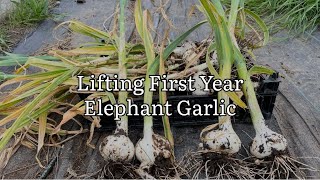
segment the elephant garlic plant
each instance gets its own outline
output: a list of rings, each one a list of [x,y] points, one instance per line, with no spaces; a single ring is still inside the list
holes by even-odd
[[[138,141],[136,145],[135,152],[137,159],[141,162],[140,167],[142,169],[148,169],[155,164],[156,159],[169,159],[172,155],[170,142],[164,137],[160,135],[154,133],[153,128],[153,116],[144,116],[144,121],[143,138]],[[135,20],[136,28],[139,34],[142,39],[147,59],[147,72],[146,76],[145,83],[144,103],[150,106],[152,103],[153,97],[153,93],[150,89],[150,75],[153,75],[157,72],[153,70],[153,64],[156,59],[155,54],[153,47],[153,41],[150,33],[148,29],[148,11],[146,10],[142,12],[141,0],[137,0],[135,4]]]
[[[251,76],[252,74],[248,72],[246,65],[246,61],[241,53],[234,34],[234,28],[231,27],[229,32],[233,40],[232,42],[233,44],[234,54],[236,63],[235,63],[237,70],[239,78],[243,79],[244,83],[242,87],[242,90],[245,96],[250,113],[251,118],[256,134],[250,146],[250,150],[251,154],[258,158],[263,159],[268,157],[272,157],[277,154],[284,152],[287,148],[287,142],[284,136],[269,129],[265,122],[265,120],[262,113],[255,93],[254,86],[251,80]],[[239,0],[231,0],[231,7],[237,10],[239,5]],[[243,12],[245,12],[244,5],[244,1],[241,1],[239,9]],[[267,29],[263,22],[264,21],[260,21],[256,18],[258,23],[263,29]],[[268,36],[267,31],[264,31],[265,36],[264,43],[265,45],[268,40]],[[237,11],[234,11],[233,16],[237,18]],[[250,15],[254,15],[251,11],[245,11]]]
[[[134,155],[134,146],[132,142],[128,136],[128,115],[123,115],[117,123],[116,129],[113,135],[107,136],[100,145],[99,151],[106,161],[119,162],[130,162]],[[126,79],[127,77],[126,61],[125,36],[125,12],[126,0],[121,0],[120,3],[119,26],[119,35],[118,47],[119,53],[119,79]],[[118,103],[121,104],[127,104],[128,92],[119,92]]]
[[[251,119],[256,133],[256,135],[252,142],[250,146],[250,150],[251,154],[258,158],[263,159],[268,157],[272,157],[275,155],[285,151],[287,148],[287,142],[283,135],[275,132],[268,128],[266,124],[255,94],[254,87],[252,83],[250,78],[250,74],[246,68],[246,63],[239,50],[235,48],[236,59],[237,63],[236,64],[239,77],[245,80],[242,88],[247,101],[247,104],[249,108],[250,112]]]
[[[219,123],[215,125],[211,125],[207,127],[202,131],[200,139],[201,139],[200,147],[204,150],[229,156],[236,154],[241,148],[241,142],[238,136],[233,129],[230,115],[224,116],[219,116]],[[227,26],[225,19],[219,16],[217,12],[213,11],[213,9],[208,9],[213,5],[206,0],[200,0],[201,5],[200,9],[204,12],[210,24],[213,28],[215,36],[215,43],[217,47],[217,52],[219,68],[219,74],[215,72],[215,70],[213,67],[212,69],[215,73],[215,78],[219,78],[222,80],[231,78],[231,73],[233,61],[232,49],[230,45],[230,36],[226,30]],[[225,105],[229,105],[230,101],[227,92],[221,91],[218,94],[218,99],[220,103],[224,103]]]
[[[247,70],[246,61],[241,53],[236,40],[235,32],[237,19],[240,19],[241,28],[238,28],[237,37],[243,37],[244,29],[246,23],[244,17],[247,15],[251,17],[262,28],[264,35],[264,45],[268,40],[269,36],[267,28],[261,19],[255,14],[244,8],[244,0],[232,0],[228,18],[222,5],[219,1],[214,1],[210,2],[206,0],[200,0],[202,5],[201,9],[206,15],[210,24],[215,32],[219,32],[219,28],[223,28],[225,36],[216,33],[215,36],[217,46],[218,56],[219,59],[219,51],[228,52],[227,55],[232,57],[238,73],[238,78],[245,80],[242,86],[242,90],[245,96],[247,104],[256,133],[256,136],[250,146],[250,151],[256,158],[266,158],[275,154],[273,153],[285,151],[287,146],[287,141],[283,136],[269,129],[266,124],[255,94],[254,87],[251,78],[251,73]],[[226,41],[227,46],[220,46],[219,41]],[[221,52],[219,62],[221,64]],[[262,74],[268,71],[261,71]],[[240,17],[237,17],[239,12]],[[265,70],[268,68],[261,68]],[[223,50],[220,48],[223,47]],[[220,70],[221,72],[221,65]]]

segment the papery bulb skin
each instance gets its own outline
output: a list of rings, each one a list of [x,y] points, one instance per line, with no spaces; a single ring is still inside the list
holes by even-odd
[[[199,77],[202,76],[206,76],[206,73],[202,71],[196,72],[193,76],[194,81],[195,79],[193,87],[195,88],[195,91],[192,92],[193,95],[208,95],[211,93],[208,91],[204,91],[205,87],[205,85],[201,78]]]
[[[114,134],[116,135],[110,135],[106,137],[100,145],[99,149],[100,153],[104,159],[105,161],[112,162],[129,162],[133,159],[134,155],[134,146],[131,140],[125,135],[118,135]]]
[[[282,152],[286,150],[287,148],[287,141],[284,137],[284,136],[275,132],[271,130],[266,126],[261,129],[262,130],[257,131],[257,133],[250,146],[250,150],[251,154],[260,159],[266,158]]]
[[[139,141],[136,145],[135,152],[137,158],[141,163],[140,167],[143,169],[147,169],[154,165],[156,160],[160,158],[168,159],[172,156],[171,151],[171,147],[169,141],[165,138],[157,134],[153,133],[152,135],[152,139],[151,140],[146,137],[140,140]]]
[[[194,45],[196,44],[190,41],[188,41],[186,42],[179,47],[176,47],[173,51],[174,54],[178,57],[183,58],[181,57],[186,56],[186,52],[190,50],[194,49],[198,46]]]
[[[238,136],[233,129],[232,126],[220,126],[216,123],[216,128],[211,129],[211,130],[204,133],[202,133],[200,146],[203,150],[207,150],[213,152],[219,153],[231,156],[235,154],[240,150],[241,146],[241,142]]]

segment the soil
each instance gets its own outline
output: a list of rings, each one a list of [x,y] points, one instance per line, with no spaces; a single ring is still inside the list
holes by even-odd
[[[16,45],[25,38],[26,38],[26,34],[27,35],[34,31],[37,28],[34,26],[29,26],[15,27],[11,27],[11,26],[6,24],[6,22],[1,22],[0,20],[0,24],[1,30],[2,32],[6,32],[4,40],[5,38],[6,42],[6,45],[1,47],[0,50],[3,51],[9,52],[13,50]]]

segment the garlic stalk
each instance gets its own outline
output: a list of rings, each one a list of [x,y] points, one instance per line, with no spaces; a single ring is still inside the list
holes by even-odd
[[[249,108],[252,121],[254,128],[256,132],[256,135],[252,142],[250,146],[250,151],[255,157],[260,158],[265,158],[273,155],[281,151],[285,151],[287,147],[287,143],[286,139],[282,135],[275,132],[268,128],[266,124],[255,94],[254,87],[250,78],[250,75],[247,70],[245,61],[242,56],[238,49],[236,52],[236,63],[238,74],[240,78],[245,80],[242,88],[247,101],[248,108]]]
[[[219,64],[219,73],[221,80],[230,79],[233,61],[232,48],[229,43],[230,41],[230,37],[228,31],[226,31],[227,28],[226,21],[223,17],[218,14],[219,12],[212,3],[205,0],[200,0],[201,6],[202,4],[202,9],[206,16],[210,24],[213,28],[215,35],[215,39],[217,47],[217,52]],[[235,132],[232,126],[230,116],[226,115],[227,116],[219,116],[219,125],[212,125],[205,128],[201,134],[201,141],[200,146],[205,150],[211,151],[227,155],[232,155],[236,153],[240,150],[241,146],[241,142],[238,136]],[[225,92],[221,91],[222,92],[218,92],[218,98],[220,103],[224,103],[226,105],[230,105],[229,96]]]
[[[232,39],[233,46],[235,59],[235,63],[237,70],[239,78],[244,80],[243,87],[242,85],[242,90],[245,96],[247,101],[247,105],[249,109],[253,125],[256,132],[256,135],[252,142],[250,146],[250,151],[255,157],[260,158],[265,158],[273,155],[279,152],[286,150],[287,146],[287,141],[282,135],[275,132],[268,128],[266,124],[255,94],[254,85],[252,82],[246,66],[246,61],[243,57],[239,49],[234,33],[234,27],[238,9],[239,0],[232,0],[232,6],[233,12],[231,9],[232,15],[229,17],[234,17],[234,21],[229,28],[229,32]],[[244,1],[242,0],[240,6],[244,7]]]
[[[148,169],[155,164],[156,159],[169,159],[171,156],[171,147],[169,141],[164,137],[154,133],[153,130],[153,116],[144,116],[144,121],[143,138],[138,141],[135,152],[137,159],[141,162],[140,167],[142,169]],[[155,74],[154,69],[152,66],[155,60],[155,55],[153,41],[147,25],[148,15],[147,10],[142,13],[141,0],[137,0],[135,6],[135,21],[137,30],[139,34],[143,41],[147,58],[147,72],[145,80],[145,84],[144,103],[150,106],[152,103],[153,97],[153,93],[150,89],[150,82],[151,78],[149,76]]]
[[[235,132],[232,126],[230,116],[226,115],[227,116],[219,116],[219,123],[217,124],[211,125],[205,128],[200,135],[201,139],[200,147],[201,147],[205,150],[212,151],[216,153],[219,153],[230,156],[236,153],[240,150],[241,146],[241,142],[238,136]],[[219,92],[218,95],[219,102],[223,102],[227,105],[230,103],[229,98],[227,94],[223,92]],[[221,77],[226,77],[227,79],[230,75],[227,69],[220,71],[222,72]],[[227,67],[226,63],[224,67]]]
[[[101,144],[99,149],[101,154],[106,161],[119,162],[130,162],[134,155],[134,146],[132,142],[128,136],[128,116],[125,115],[120,117],[120,119],[117,123],[117,127],[114,134],[106,137]],[[120,0],[119,29],[120,34],[118,46],[119,48],[119,79],[126,79],[127,77],[126,61],[125,38],[125,19],[124,15],[126,0]],[[128,92],[123,92],[119,91],[118,104],[127,104],[126,100],[128,96]]]

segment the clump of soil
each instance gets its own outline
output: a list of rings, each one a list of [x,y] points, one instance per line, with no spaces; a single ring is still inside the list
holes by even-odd
[[[156,164],[150,168],[149,173],[149,174],[158,179],[173,178],[177,176],[177,172],[174,165],[171,161],[170,159],[158,158],[157,157],[156,162],[155,160]]]

